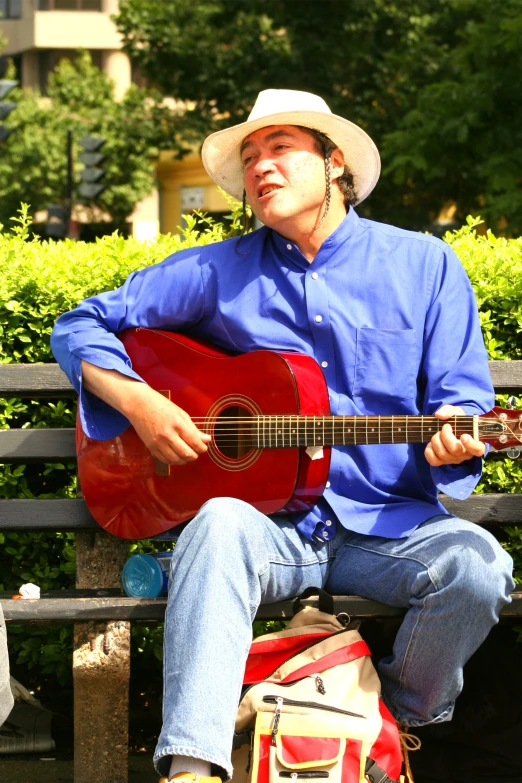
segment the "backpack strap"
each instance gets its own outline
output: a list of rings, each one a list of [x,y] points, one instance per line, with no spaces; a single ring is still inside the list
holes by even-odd
[[[332,615],[334,614],[334,601],[332,596],[321,588],[315,587],[309,587],[302,592],[295,600],[293,606],[293,611],[294,615],[301,611],[304,607],[301,602],[302,599],[305,599],[311,596],[319,596],[319,611]]]
[[[372,783],[399,783],[391,779],[382,768],[380,768],[374,760],[368,757],[366,761],[365,770],[365,778]]]

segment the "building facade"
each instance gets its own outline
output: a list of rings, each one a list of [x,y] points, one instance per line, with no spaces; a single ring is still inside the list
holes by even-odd
[[[116,97],[121,97],[132,82],[132,68],[128,57],[122,50],[121,37],[111,17],[119,11],[119,0],[0,0],[0,33],[7,41],[2,53],[3,58],[12,58],[16,66],[22,86],[36,88],[45,96],[48,76],[63,57],[74,58],[77,49],[85,49],[90,52],[93,62],[115,82]],[[170,153],[162,153],[157,167],[158,189],[138,205],[130,219],[133,235],[141,239],[153,239],[159,231],[176,233],[182,222],[182,214],[198,208],[218,216],[230,212],[229,207],[203,168],[199,154],[190,154],[185,161],[176,161]]]

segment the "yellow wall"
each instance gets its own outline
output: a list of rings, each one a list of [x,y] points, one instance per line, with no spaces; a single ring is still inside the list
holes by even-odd
[[[212,212],[229,212],[228,204],[213,181],[205,171],[199,154],[195,152],[190,153],[181,160],[175,160],[172,152],[162,151],[158,161],[157,170],[161,193],[161,229],[163,233],[177,233],[182,221],[181,200],[181,187],[204,187],[202,210]]]

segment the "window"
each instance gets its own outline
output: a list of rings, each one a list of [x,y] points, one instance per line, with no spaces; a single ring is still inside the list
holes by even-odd
[[[0,18],[7,19],[14,19],[21,18],[22,14],[22,0],[0,0]]]
[[[45,11],[50,10],[77,10],[98,11],[102,11],[102,0],[38,0],[37,6],[39,10]]]

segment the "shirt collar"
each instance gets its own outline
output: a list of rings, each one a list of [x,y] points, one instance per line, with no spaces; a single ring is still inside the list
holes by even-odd
[[[316,257],[312,263],[315,264],[318,259],[326,260],[340,245],[356,232],[359,226],[360,219],[357,215],[353,207],[350,208],[344,220],[339,225],[324,241],[320,248]],[[274,230],[270,230],[274,244],[278,254],[288,260],[301,267],[309,268],[310,264],[304,257],[295,243],[280,234]]]

